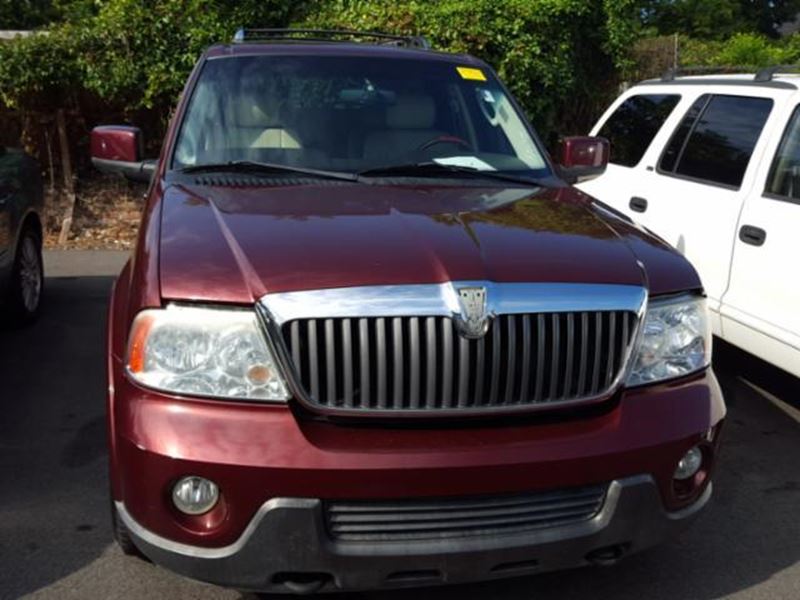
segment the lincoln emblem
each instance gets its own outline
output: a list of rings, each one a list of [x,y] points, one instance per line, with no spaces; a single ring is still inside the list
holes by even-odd
[[[464,287],[458,289],[461,311],[460,315],[456,315],[456,323],[462,336],[468,338],[480,338],[487,332],[489,324],[489,316],[487,313],[487,291],[485,287]]]

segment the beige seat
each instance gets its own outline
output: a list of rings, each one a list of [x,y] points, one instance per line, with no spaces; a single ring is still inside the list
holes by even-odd
[[[422,94],[407,94],[398,96],[395,104],[386,110],[386,129],[369,132],[364,139],[364,157],[369,159],[375,165],[389,165],[410,156],[425,143],[445,133],[434,128],[436,117],[436,109],[434,101],[430,96]]]
[[[265,94],[243,93],[238,96],[228,96],[228,114],[231,118],[231,125],[226,132],[227,146],[231,148],[278,149],[298,149],[302,147],[295,133],[284,127],[280,115],[279,102],[271,99]]]

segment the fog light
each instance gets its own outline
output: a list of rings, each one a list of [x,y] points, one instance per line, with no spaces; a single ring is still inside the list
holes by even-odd
[[[703,460],[703,454],[701,449],[697,445],[688,451],[681,459],[678,464],[674,474],[674,479],[683,481],[691,478],[700,470]]]
[[[199,515],[207,512],[215,506],[219,498],[219,493],[218,486],[213,482],[204,478],[195,476],[181,478],[174,486],[172,492],[172,498],[175,505],[181,512],[191,515]]]

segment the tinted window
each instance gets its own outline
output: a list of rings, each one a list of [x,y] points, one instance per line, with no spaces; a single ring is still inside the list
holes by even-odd
[[[678,156],[674,173],[680,175],[733,187],[740,187],[753,150],[771,110],[773,103],[772,99],[718,95],[710,98],[701,114],[689,131],[687,140]],[[661,170],[668,170],[662,161]]]
[[[695,122],[710,98],[710,95],[706,94],[699,97],[692,105],[676,130],[671,139],[663,155],[659,166],[661,170],[670,172],[674,171],[676,161],[682,150],[689,134]]]
[[[637,95],[627,99],[616,109],[600,130],[599,135],[608,139],[611,143],[611,152],[610,163],[631,167],[638,164],[655,136],[680,99],[680,95]]]
[[[767,182],[766,192],[772,194],[800,201],[800,107],[796,108],[788,125],[774,159]]]

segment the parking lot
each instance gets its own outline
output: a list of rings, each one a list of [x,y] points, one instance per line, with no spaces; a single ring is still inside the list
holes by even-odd
[[[241,598],[239,593],[188,581],[145,562],[124,556],[112,543],[108,517],[104,408],[104,328],[107,295],[126,254],[109,252],[48,253],[45,307],[41,320],[30,330],[0,331],[0,371],[2,407],[0,437],[0,598],[34,597],[39,598]],[[800,598],[800,403],[800,382],[728,347],[718,346],[714,364],[730,409],[713,504],[689,532],[673,542],[631,558],[613,568],[591,568],[478,585],[361,595],[365,598],[560,599],[792,599]]]

